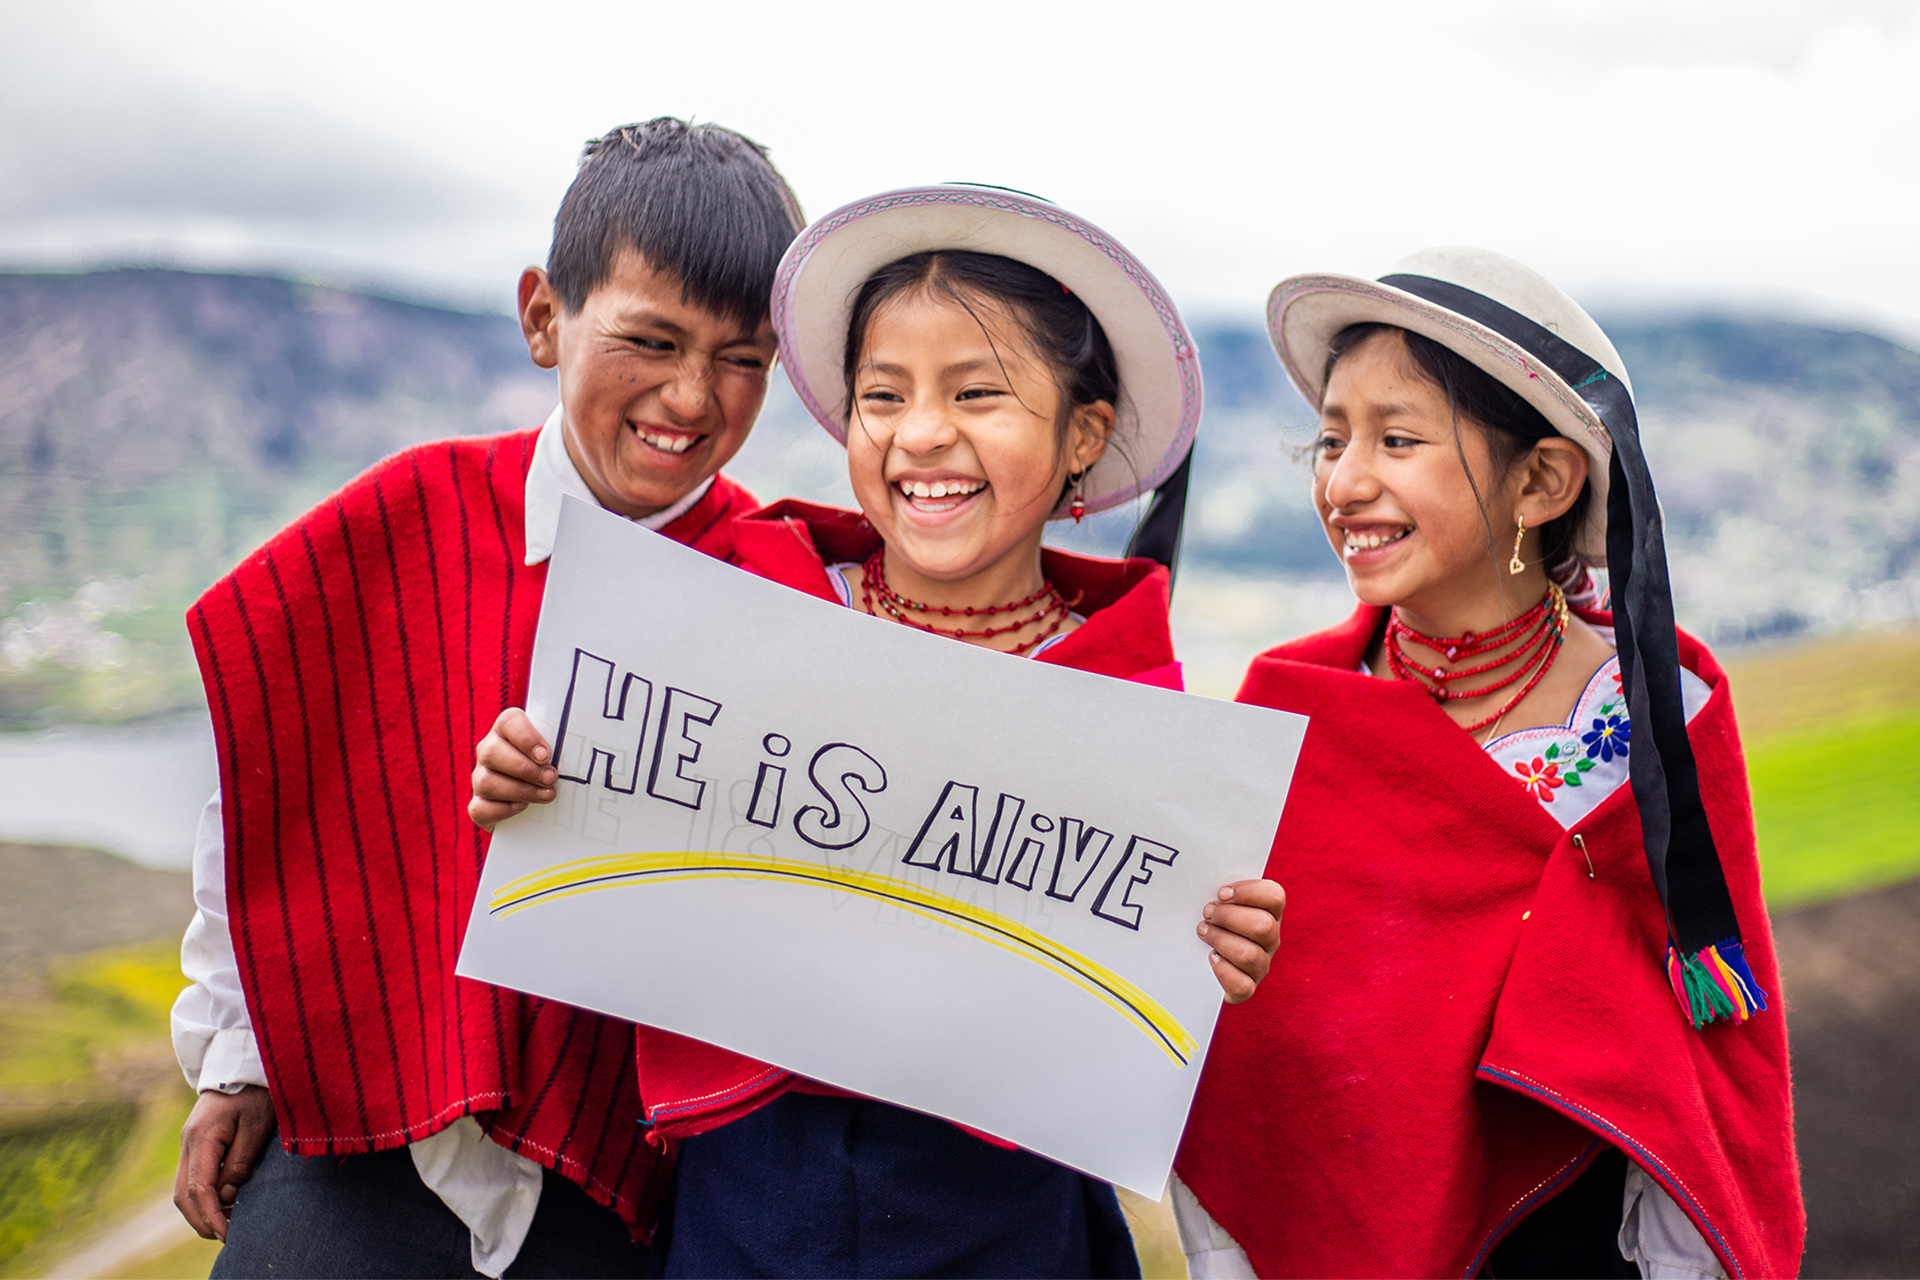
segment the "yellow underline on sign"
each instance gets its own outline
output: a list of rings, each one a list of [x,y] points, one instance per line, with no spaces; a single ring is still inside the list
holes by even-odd
[[[499,917],[561,898],[627,885],[703,879],[740,879],[805,883],[885,901],[950,926],[1046,968],[1095,996],[1133,1023],[1179,1065],[1187,1065],[1198,1046],[1192,1034],[1158,1002],[1116,972],[1009,917],[909,881],[857,870],[785,861],[749,854],[671,851],[606,856],[560,864],[501,886],[490,898],[489,913]]]

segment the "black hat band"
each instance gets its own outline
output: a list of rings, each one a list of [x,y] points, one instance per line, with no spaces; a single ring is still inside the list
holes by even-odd
[[[1625,382],[1583,351],[1526,316],[1471,289],[1422,275],[1386,276],[1379,281],[1460,315],[1508,339],[1564,382],[1589,406],[1612,438],[1606,543],[1617,647],[1630,721],[1636,727],[1635,748],[1647,741],[1653,750],[1629,750],[1629,774],[1642,824],[1649,869],[1667,917],[1671,942],[1680,954],[1669,958],[1669,970],[1681,1003],[1698,1026],[1718,1015],[1740,1021],[1767,1006],[1741,952],[1739,925],[1699,789],[1698,768],[1688,734],[1680,681],[1677,636],[1659,505],[1641,445],[1633,401]]]

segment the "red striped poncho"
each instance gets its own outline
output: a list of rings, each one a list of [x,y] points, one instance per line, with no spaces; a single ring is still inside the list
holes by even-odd
[[[1169,575],[1164,568],[1146,559],[1104,560],[1046,549],[1041,553],[1044,574],[1088,621],[1037,655],[1034,660],[1175,689],[1182,687],[1169,629]],[[644,1025],[638,1029],[638,1071],[654,1142],[660,1145],[706,1132],[752,1113],[790,1090],[841,1095],[841,1091],[719,1047]],[[841,601],[828,576],[829,563],[861,563],[881,545],[878,535],[859,513],[786,499],[736,521],[737,562],[755,573],[836,604]],[[1001,1146],[1011,1145],[985,1134],[976,1135]]]
[[[1664,963],[1667,927],[1649,872],[1632,790],[1625,785],[1567,831],[1417,687],[1357,671],[1382,614],[1364,606],[1343,626],[1273,649],[1255,660],[1238,699],[1312,717],[1266,873],[1287,887],[1286,935],[1269,976],[1249,1002],[1223,1010],[1175,1168],[1201,1203],[1244,1248],[1260,1276],[1472,1276],[1501,1237],[1574,1178],[1607,1142],[1643,1167],[1686,1212],[1733,1277],[1795,1274],[1805,1227],[1794,1148],[1785,1019],[1778,1012],[1695,1031],[1675,1002]],[[1767,991],[1780,989],[1760,879],[1744,764],[1726,676],[1707,648],[1682,632],[1678,653],[1712,693],[1689,727],[1705,804],[1754,973]]]
[[[458,977],[454,970],[489,840],[467,820],[474,745],[505,707],[523,704],[547,565],[525,565],[524,497],[537,431],[419,445],[378,464],[280,533],[207,591],[186,616],[211,708],[222,785],[231,933],[285,1148],[302,1155],[358,1153],[403,1146],[473,1113],[498,1142],[570,1178],[636,1228],[645,1226],[665,1172],[643,1139],[630,1024]],[[720,559],[732,559],[732,517],[757,505],[744,489],[723,477],[664,533]]]

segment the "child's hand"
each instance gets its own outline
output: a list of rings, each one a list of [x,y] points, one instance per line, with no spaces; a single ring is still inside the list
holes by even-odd
[[[530,803],[550,803],[556,796],[557,771],[550,765],[551,749],[520,708],[508,708],[501,713],[489,734],[476,745],[476,766],[473,773],[469,816],[476,825],[490,833],[499,822],[522,811]]]
[[[1203,907],[1203,919],[1197,934],[1211,946],[1210,962],[1228,1004],[1237,1004],[1249,998],[1268,973],[1281,936],[1281,918],[1285,904],[1284,888],[1269,879],[1242,881],[1220,888],[1217,901]]]
[[[267,1089],[249,1084],[232,1096],[211,1090],[201,1092],[182,1130],[180,1158],[176,1173],[174,1204],[200,1237],[226,1241],[230,1217],[240,1187],[247,1182],[261,1153],[275,1130],[275,1111]]]

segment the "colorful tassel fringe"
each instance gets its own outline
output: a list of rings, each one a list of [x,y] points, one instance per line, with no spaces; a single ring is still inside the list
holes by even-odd
[[[1738,1024],[1769,1007],[1744,957],[1742,945],[1737,938],[1731,938],[1682,959],[1670,940],[1667,952],[1667,967],[1672,988],[1682,1010],[1697,1030],[1721,1017]]]

